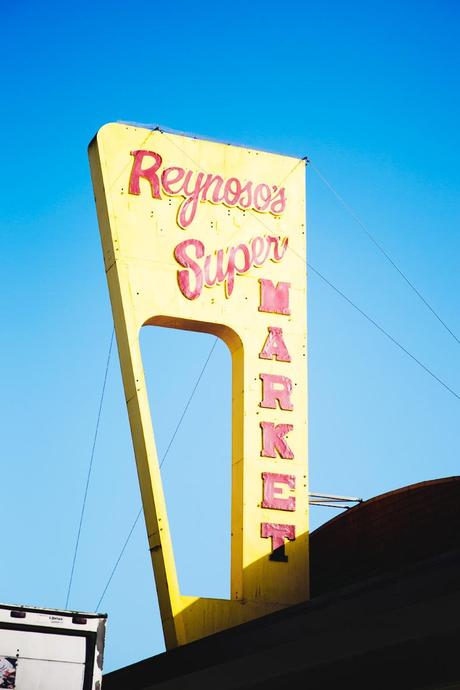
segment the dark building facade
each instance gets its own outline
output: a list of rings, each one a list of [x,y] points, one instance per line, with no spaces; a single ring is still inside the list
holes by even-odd
[[[310,550],[312,598],[307,602],[167,652],[108,674],[104,677],[103,690],[254,689],[305,688],[309,690],[336,688],[439,690],[460,688],[460,476],[413,485],[373,498],[339,515],[311,534]]]

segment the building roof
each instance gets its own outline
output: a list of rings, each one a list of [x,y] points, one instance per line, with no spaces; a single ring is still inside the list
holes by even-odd
[[[194,688],[226,690],[244,688],[271,690],[298,686],[310,690],[334,688],[417,689],[460,687],[460,667],[458,660],[460,637],[460,478],[456,477],[410,486],[374,498],[331,520],[311,535],[312,600],[107,674],[104,678],[104,690],[190,690]]]

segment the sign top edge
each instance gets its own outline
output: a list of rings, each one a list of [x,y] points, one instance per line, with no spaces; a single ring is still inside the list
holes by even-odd
[[[269,149],[251,146],[242,143],[236,142],[219,140],[219,139],[194,133],[177,130],[160,125],[140,123],[129,121],[120,121],[106,122],[99,128],[89,143],[90,146],[102,130],[110,126],[116,125],[129,127],[147,130],[152,132],[156,131],[163,133],[195,140],[230,146],[243,149],[289,158],[299,161],[304,160],[306,164],[310,159],[306,156],[296,156]]]

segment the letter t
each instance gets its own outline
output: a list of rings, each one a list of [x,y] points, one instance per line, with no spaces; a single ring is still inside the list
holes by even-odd
[[[261,523],[261,534],[262,538],[272,538],[272,552],[268,558],[273,561],[287,562],[288,558],[285,553],[285,540],[295,541],[295,526],[293,525],[278,524],[274,523]]]

